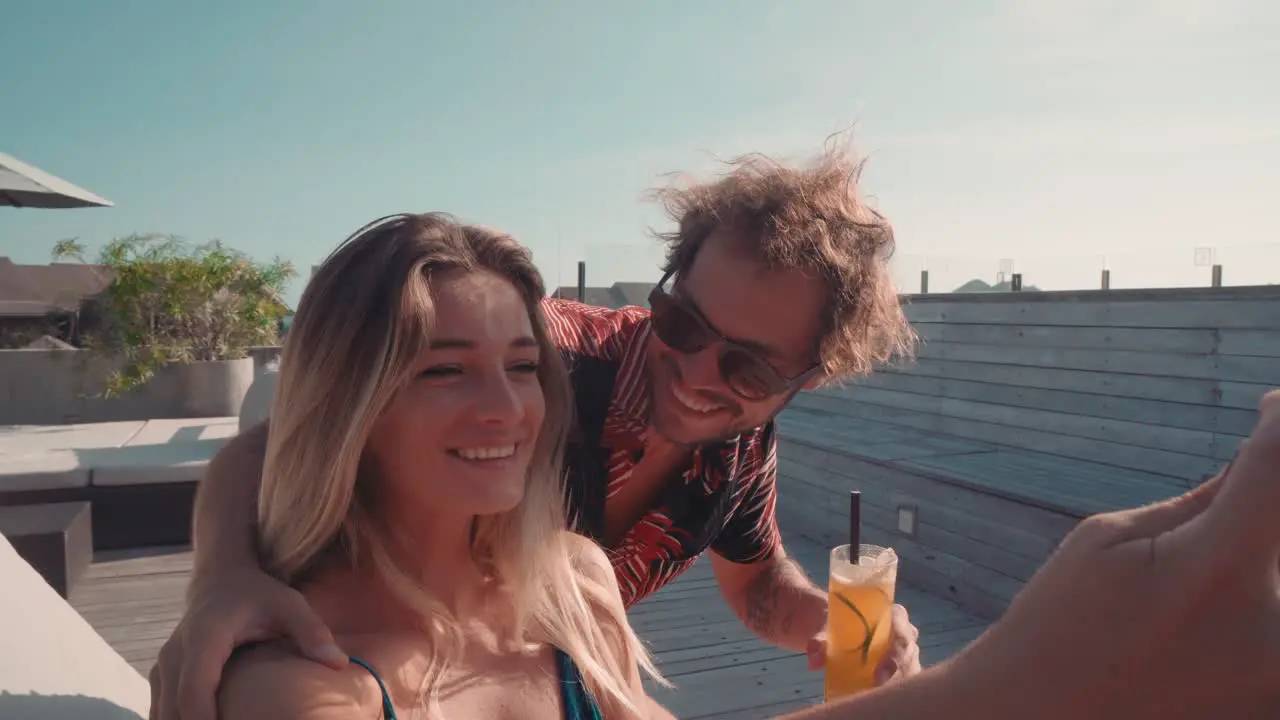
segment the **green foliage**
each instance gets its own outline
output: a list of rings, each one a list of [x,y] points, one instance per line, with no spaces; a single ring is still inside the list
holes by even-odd
[[[279,298],[287,282],[297,275],[291,263],[277,258],[269,263],[259,263],[217,241],[190,248],[176,236],[134,235],[112,240],[101,249],[97,263],[111,280],[105,291],[93,301],[102,320],[89,337],[94,348],[123,357],[123,366],[108,379],[106,396],[114,396],[141,387],[165,364],[245,358],[250,347],[277,343],[279,322],[289,310]],[[76,239],[57,242],[53,252],[55,260],[76,259],[84,262],[85,249]]]

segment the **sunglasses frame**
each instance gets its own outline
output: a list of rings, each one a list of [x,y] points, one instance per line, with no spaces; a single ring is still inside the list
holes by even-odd
[[[816,362],[808,369],[794,376],[789,377],[781,373],[755,350],[725,337],[718,331],[698,312],[663,288],[674,273],[667,272],[649,294],[650,311],[656,316],[655,307],[664,302],[676,306],[698,324],[709,342],[691,353],[672,347],[676,351],[686,355],[700,352],[713,345],[718,345],[717,356],[717,366],[722,379],[739,398],[751,402],[756,402],[780,395],[795,389],[821,371],[821,364]],[[764,395],[756,397],[742,393],[725,372],[725,357],[732,352],[743,353],[764,369],[768,386]],[[666,344],[654,322],[654,333]]]

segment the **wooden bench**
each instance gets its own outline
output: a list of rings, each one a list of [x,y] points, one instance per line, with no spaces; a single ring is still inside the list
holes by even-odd
[[[63,598],[67,598],[92,561],[93,553],[91,508],[88,502],[61,503],[21,506],[0,507],[0,534],[6,538],[20,557],[33,567]]]
[[[781,441],[779,514],[824,543],[839,542],[849,488],[862,488],[869,536],[899,548],[904,576],[983,615],[996,616],[1075,523],[1087,515],[1148,503],[1184,492],[1222,468],[1252,427],[1260,394],[1280,384],[1280,287],[930,296],[914,297],[906,310],[924,341],[916,363],[888,369],[848,387],[801,393],[779,419]]]

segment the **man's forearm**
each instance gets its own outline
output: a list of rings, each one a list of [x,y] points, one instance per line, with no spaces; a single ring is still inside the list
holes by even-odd
[[[1066,720],[1084,717],[1098,717],[1096,698],[1082,697],[1071,691],[1071,683],[1058,683],[1052,678],[1043,683],[1020,682],[1007,670],[1011,663],[1016,666],[1023,653],[1007,643],[999,648],[991,648],[981,657],[966,650],[915,675],[869,690],[776,718],[780,720],[932,720],[939,717],[948,720]]]
[[[729,602],[746,625],[759,636],[779,646],[798,652],[806,651],[809,640],[825,627],[827,614],[827,594],[811,581],[800,566],[780,552],[766,563],[754,578],[744,584]]]
[[[256,567],[258,562],[255,546],[256,506],[266,448],[267,424],[263,423],[245,431],[227,443],[211,460],[198,489],[194,512],[193,535],[194,556],[193,585],[210,576],[228,569]]]

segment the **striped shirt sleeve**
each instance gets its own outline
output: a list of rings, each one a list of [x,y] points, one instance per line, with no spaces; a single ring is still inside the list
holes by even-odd
[[[776,513],[777,442],[774,422],[770,423],[751,435],[743,454],[740,469],[738,496],[722,530],[711,546],[716,553],[728,560],[739,563],[754,563],[770,559],[782,544]]]
[[[641,322],[647,313],[642,308],[632,307],[614,309],[592,306],[574,301],[548,297],[541,302],[542,312],[552,341],[568,359],[584,357],[617,362],[622,358],[632,329]]]

